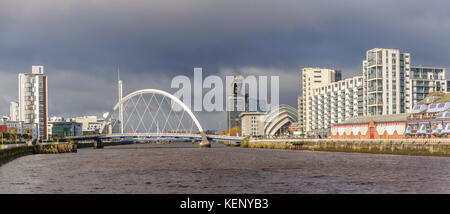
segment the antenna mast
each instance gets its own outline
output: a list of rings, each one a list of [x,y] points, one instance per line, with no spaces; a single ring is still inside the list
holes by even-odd
[[[120,129],[120,133],[123,134],[124,130],[123,131],[124,126],[123,121],[123,104],[120,102],[122,102],[123,94],[123,84],[121,79],[120,78],[120,71],[119,64],[117,69],[118,75],[118,102],[120,103],[119,110],[119,115]]]

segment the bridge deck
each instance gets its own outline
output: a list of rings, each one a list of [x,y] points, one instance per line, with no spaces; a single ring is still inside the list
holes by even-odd
[[[201,134],[177,133],[125,133],[121,134],[97,135],[89,135],[83,136],[69,137],[67,138],[76,141],[92,140],[103,139],[173,139],[196,140],[201,140],[202,138]],[[225,141],[242,142],[243,137],[234,136],[218,135],[207,135],[207,139],[214,141]]]

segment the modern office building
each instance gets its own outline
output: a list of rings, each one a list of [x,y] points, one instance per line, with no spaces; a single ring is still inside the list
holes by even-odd
[[[298,123],[303,125],[307,136],[328,137],[332,126],[354,117],[384,115],[409,113],[414,105],[425,97],[429,92],[447,91],[448,85],[445,79],[445,68],[411,66],[411,53],[404,53],[396,49],[388,49],[376,48],[367,51],[366,56],[362,63],[363,75],[339,81],[340,73],[336,76],[332,69],[325,69],[303,68],[302,73],[303,121]]]
[[[73,122],[50,122],[52,125],[52,136],[55,137],[65,137],[78,136],[82,136],[82,125],[81,123]]]
[[[240,115],[242,123],[241,124],[241,128],[242,136],[252,136],[254,137],[259,136],[263,136],[264,134],[264,118],[265,113],[261,112],[242,112]]]
[[[38,139],[48,140],[47,125],[48,109],[47,80],[47,76],[44,75],[44,66],[32,66],[32,73],[20,73],[19,76],[19,120],[24,122],[26,124],[31,124],[36,123],[38,131]]]
[[[76,117],[71,120],[82,124],[82,129],[83,133],[99,133],[99,131],[102,127],[103,123],[103,118],[100,118],[96,116],[84,116],[80,117]]]

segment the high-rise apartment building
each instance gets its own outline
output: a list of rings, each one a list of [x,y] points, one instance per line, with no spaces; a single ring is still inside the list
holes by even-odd
[[[297,107],[298,113],[298,122],[299,132],[304,135],[305,130],[304,123],[304,115],[303,117],[304,111],[303,112],[304,104],[304,100],[302,96],[298,98],[298,109]]]
[[[357,76],[352,78],[347,79],[331,83],[314,89],[314,95],[309,97],[312,101],[311,116],[309,124],[306,124],[306,127],[310,127],[309,135],[323,136],[327,136],[333,124],[340,123],[353,117],[362,116],[363,114],[363,76]]]
[[[303,121],[298,123],[303,124],[306,134],[316,136],[326,136],[330,133],[330,129],[332,125],[343,122],[353,117],[363,116],[397,114],[410,112],[414,104],[422,100],[427,93],[438,91],[447,91],[448,85],[445,79],[445,69],[441,68],[414,66],[411,66],[411,57],[410,53],[404,53],[396,49],[388,49],[376,48],[367,51],[365,59],[362,63],[363,75],[339,81],[335,72],[333,80],[333,69],[324,69],[304,68],[302,71],[302,96],[303,106],[302,113]]]
[[[427,94],[433,92],[448,92],[447,85],[447,81],[445,75],[445,68],[426,67],[418,66],[411,66],[411,70],[410,74],[409,83],[411,90],[409,90],[409,96],[411,100],[409,108],[410,109],[420,101],[424,99]]]
[[[365,111],[365,115],[377,115],[396,114],[408,112],[410,111],[410,99],[409,97],[411,88],[406,84],[410,78],[411,58],[409,53],[402,53],[396,49],[386,49],[377,48],[366,51],[366,58],[363,62],[363,73],[365,80],[364,93]]]
[[[314,95],[314,89],[327,85],[333,82],[341,80],[341,71],[331,69],[321,68],[314,68],[308,67],[310,68],[303,68],[302,73],[302,86],[303,106],[304,114],[301,116],[305,119],[303,123],[305,127],[305,132],[312,129],[311,124],[312,126],[313,110],[312,112],[313,106],[313,102],[312,98]],[[299,130],[302,130],[301,126]]]
[[[19,103],[17,102],[11,102],[10,105],[10,120],[13,121],[19,121]]]
[[[38,139],[48,140],[47,131],[48,106],[47,83],[47,76],[44,75],[44,66],[32,66],[32,73],[20,73],[19,76],[19,120],[22,121],[26,124],[30,124],[35,123],[38,127]]]

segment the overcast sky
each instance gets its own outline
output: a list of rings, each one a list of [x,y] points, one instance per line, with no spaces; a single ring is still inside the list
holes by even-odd
[[[187,0],[179,1],[157,0],[129,0],[125,1],[111,0],[0,0],[0,114],[9,114],[9,102],[17,99],[17,73],[31,73],[31,65],[43,65],[48,76],[49,94],[49,116],[99,115],[110,110],[117,100],[116,67],[120,64],[121,76],[124,82],[124,95],[142,88],[155,88],[175,92],[169,88],[171,79],[177,75],[193,76],[193,67],[202,67],[205,75],[248,74],[280,75],[280,103],[296,106],[296,99],[300,93],[300,68],[314,66],[341,69],[345,78],[361,74],[361,62],[364,58],[366,50],[374,48],[397,48],[412,55],[412,64],[443,67],[448,68],[450,64],[450,1],[405,1],[379,0],[375,1],[345,0],[306,1],[300,0],[285,1],[263,0]],[[218,129],[225,127],[224,124],[210,124]],[[208,121],[202,117],[201,122],[207,125]]]

